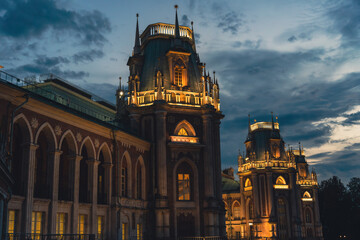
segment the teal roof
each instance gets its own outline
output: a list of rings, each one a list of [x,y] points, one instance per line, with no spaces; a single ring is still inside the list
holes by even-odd
[[[230,178],[222,176],[222,192],[223,194],[230,193],[239,193],[240,191],[240,186],[239,182]]]

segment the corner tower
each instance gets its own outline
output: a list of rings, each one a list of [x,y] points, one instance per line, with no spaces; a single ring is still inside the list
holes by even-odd
[[[215,71],[213,78],[205,69],[205,64],[201,63],[196,50],[193,28],[178,25],[177,10],[176,6],[175,24],[156,23],[150,25],[140,34],[137,21],[134,50],[128,62],[130,73],[128,85],[127,101],[132,130],[139,135],[152,143],[151,160],[148,164],[151,170],[147,183],[152,190],[148,192],[149,208],[148,220],[152,239],[200,236],[225,236],[224,211],[221,188],[220,131],[220,120],[224,117],[220,111],[219,86],[215,77]]]

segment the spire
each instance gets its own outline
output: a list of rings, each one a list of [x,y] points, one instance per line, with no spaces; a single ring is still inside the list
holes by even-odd
[[[180,32],[179,28],[178,17],[177,13],[178,5],[175,5],[176,12],[175,21],[175,39],[180,39]]]
[[[274,125],[273,112],[271,112],[272,125],[272,129],[274,132]]]
[[[249,134],[251,129],[250,128],[251,123],[250,122],[250,114],[248,114],[248,132]]]
[[[194,52],[196,52],[196,45],[194,32],[193,25],[193,21],[191,21],[191,27],[192,33],[192,37],[194,45]]]
[[[134,51],[134,55],[136,55],[140,53],[141,52],[140,45],[139,30],[138,19],[139,15],[137,12],[136,17],[137,17],[136,30],[135,43],[133,53]]]
[[[121,90],[122,85],[121,82],[121,77],[119,77],[119,89]]]
[[[299,156],[302,156],[301,145],[300,141],[299,144]]]

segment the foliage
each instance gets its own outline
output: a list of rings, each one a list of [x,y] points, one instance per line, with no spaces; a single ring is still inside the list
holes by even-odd
[[[334,239],[344,238],[345,235],[347,239],[360,239],[360,229],[358,226],[358,219],[360,215],[360,178],[352,178],[346,187],[337,176],[333,176],[332,178],[322,181],[319,187],[319,206],[320,208],[321,220],[323,227],[324,238],[329,240]]]

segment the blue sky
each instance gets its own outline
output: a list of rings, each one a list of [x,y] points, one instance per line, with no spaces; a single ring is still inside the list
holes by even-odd
[[[238,149],[242,151],[247,129],[247,114],[251,114],[252,120],[269,121],[271,110],[278,116],[282,135],[286,143],[296,147],[300,140],[305,149],[308,162],[316,169],[320,180],[336,175],[346,181],[351,177],[360,176],[360,0],[334,0],[284,1],[276,0],[238,1],[185,0],[180,2],[170,1],[129,1],[115,0],[101,1],[3,0],[0,6],[0,65],[4,65],[6,71],[20,77],[52,72],[113,102],[119,76],[128,77],[127,59],[131,53],[134,41],[136,13],[140,14],[139,23],[141,32],[149,24],[157,22],[174,23],[174,5],[179,3],[179,19],[182,25],[189,25],[193,20],[200,60],[206,63],[209,70],[215,70],[219,79],[222,111],[226,116],[221,125],[222,157],[223,167],[236,167]]]

